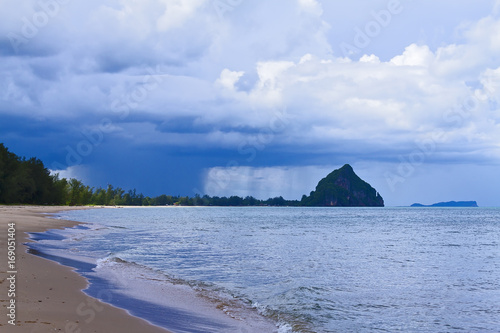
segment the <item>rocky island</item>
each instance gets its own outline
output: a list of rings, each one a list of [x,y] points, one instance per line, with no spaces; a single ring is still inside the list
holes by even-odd
[[[355,174],[353,169],[348,163],[341,168],[333,171],[319,182],[315,190],[311,192],[309,196],[303,195],[301,202],[301,206],[318,206],[363,207],[384,207],[384,200],[374,188]]]

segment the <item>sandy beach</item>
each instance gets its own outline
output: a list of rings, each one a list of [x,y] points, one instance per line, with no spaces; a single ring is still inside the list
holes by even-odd
[[[45,218],[41,213],[53,213],[64,210],[83,209],[71,207],[0,206],[0,290],[0,301],[2,305],[2,316],[0,320],[0,332],[24,332],[28,333],[59,332],[73,333],[86,332],[119,332],[164,333],[168,331],[152,325],[142,319],[129,315],[126,311],[101,302],[88,296],[82,291],[87,285],[86,279],[79,275],[70,268],[28,253],[27,248],[23,243],[30,241],[26,232],[42,232],[48,229],[54,229],[76,226],[76,222]],[[13,238],[16,244],[15,251],[8,245],[13,245]]]

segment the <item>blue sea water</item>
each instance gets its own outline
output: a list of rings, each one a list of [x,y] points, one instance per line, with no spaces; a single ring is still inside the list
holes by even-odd
[[[500,332],[500,209],[476,208],[299,208],[249,207],[233,208],[211,207],[163,207],[151,208],[98,209],[58,213],[59,218],[91,223],[80,227],[31,236],[38,242],[31,245],[34,251],[87,263],[88,267],[80,273],[88,277],[91,285],[89,294],[102,295],[102,289],[114,289],[116,304],[159,325],[167,327],[175,332],[234,331],[230,326],[207,326],[197,329],[181,320],[190,306],[170,309],[169,316],[178,311],[176,324],[168,326],[169,319],[159,320],[166,312],[152,310],[157,303],[160,310],[173,306],[162,303],[167,284],[181,287],[181,292],[193,292],[227,315],[240,321],[259,321],[259,317],[276,329],[258,324],[242,327],[239,332],[268,330],[278,332]],[[134,308],[145,308],[140,301],[149,304],[148,312],[134,312]],[[191,305],[205,311],[206,305]]]

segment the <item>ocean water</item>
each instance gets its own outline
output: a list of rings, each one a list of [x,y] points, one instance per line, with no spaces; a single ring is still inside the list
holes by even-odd
[[[56,217],[90,223],[76,228],[31,235],[38,241],[30,246],[34,252],[75,267],[90,280],[89,294],[127,309],[132,313],[175,332],[500,332],[500,208],[285,208],[263,207],[230,208],[212,207],[162,207],[148,208],[101,209],[59,213]]]

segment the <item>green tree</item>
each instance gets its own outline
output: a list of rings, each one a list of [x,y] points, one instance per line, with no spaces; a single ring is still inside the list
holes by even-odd
[[[110,184],[109,183],[106,192],[105,201],[105,205],[114,205],[114,203],[113,201],[116,193],[112,185]]]
[[[259,203],[259,201],[255,198],[252,196],[247,196],[243,201],[243,205],[252,206],[258,205]]]
[[[77,205],[79,201],[81,189],[82,189],[83,185],[81,182],[76,179],[70,179],[69,184],[69,191],[68,200],[67,204],[71,206]]]
[[[92,196],[91,203],[95,205],[105,205],[106,203],[106,192],[104,189],[100,188],[98,188],[93,194]]]
[[[65,178],[61,179],[59,178],[59,174],[56,174],[50,177],[52,177],[52,185],[51,198],[50,202],[53,204],[64,205],[66,205],[68,198],[69,186],[67,181]]]

